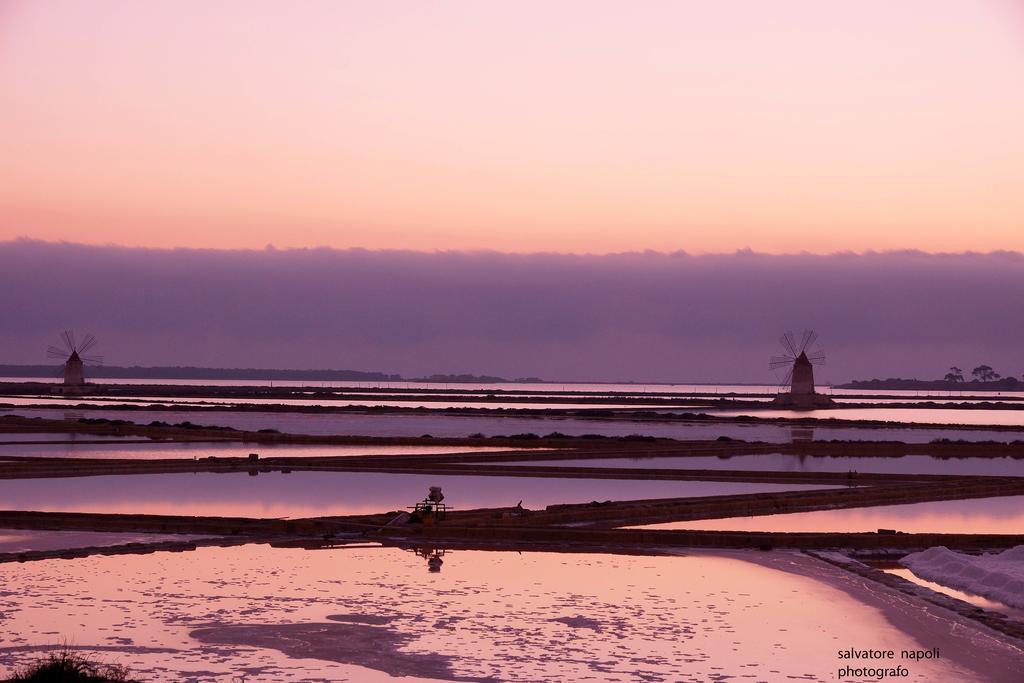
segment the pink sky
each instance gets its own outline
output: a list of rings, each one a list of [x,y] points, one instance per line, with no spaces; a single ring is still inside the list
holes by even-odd
[[[650,249],[716,252],[746,248],[774,252],[918,248],[931,251],[1024,249],[1024,13],[1014,0],[813,0],[654,2],[177,2],[0,0],[0,240],[18,237],[148,246],[246,247],[294,246],[590,252]]]

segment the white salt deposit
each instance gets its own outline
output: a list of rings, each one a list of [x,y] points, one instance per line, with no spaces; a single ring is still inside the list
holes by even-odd
[[[1024,546],[1018,546],[999,553],[975,556],[955,552],[943,546],[937,546],[924,551],[908,555],[901,560],[902,564],[924,579],[1001,602],[1012,607],[1024,608]]]

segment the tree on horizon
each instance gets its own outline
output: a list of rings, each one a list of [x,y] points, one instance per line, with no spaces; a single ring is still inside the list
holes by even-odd
[[[1001,376],[999,373],[993,371],[992,367],[982,364],[973,369],[971,374],[980,382],[986,382],[998,380]]]
[[[965,382],[962,369],[955,366],[949,367],[949,372],[945,375],[944,380],[948,382],[957,382],[961,383]]]

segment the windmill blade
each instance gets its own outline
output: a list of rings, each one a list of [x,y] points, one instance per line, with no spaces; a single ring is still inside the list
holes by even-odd
[[[808,354],[807,358],[811,363],[813,365],[821,365],[825,364],[825,354],[824,350],[815,350],[812,354]]]
[[[67,351],[58,347],[50,345],[47,349],[47,356],[51,358],[67,359],[68,355],[69,355]]]
[[[95,364],[96,365],[102,365],[104,360],[104,356],[100,355],[92,355],[88,356],[80,355],[80,359],[85,363]]]
[[[98,341],[94,335],[88,334],[83,340],[78,350],[80,355],[87,352],[98,344]]]
[[[799,352],[796,348],[794,336],[791,331],[787,331],[779,340],[782,345],[794,358],[798,356]]]
[[[804,330],[803,337],[800,348],[801,352],[806,352],[808,348],[810,348],[818,338],[818,334],[813,330]]]
[[[784,366],[791,365],[795,359],[788,356],[771,356],[769,363],[769,369],[774,370]]]
[[[793,371],[792,366],[784,375],[780,380],[779,388],[790,386],[792,381]]]
[[[74,334],[72,330],[65,330],[62,334],[65,344],[70,352],[76,352],[75,339]]]

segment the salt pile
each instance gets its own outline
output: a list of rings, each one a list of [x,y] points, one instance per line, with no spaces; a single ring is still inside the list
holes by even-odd
[[[1001,553],[976,556],[954,552],[943,546],[934,547],[924,551],[907,555],[900,562],[922,578],[1004,603],[1012,607],[1024,608],[1024,544],[1007,550]]]

